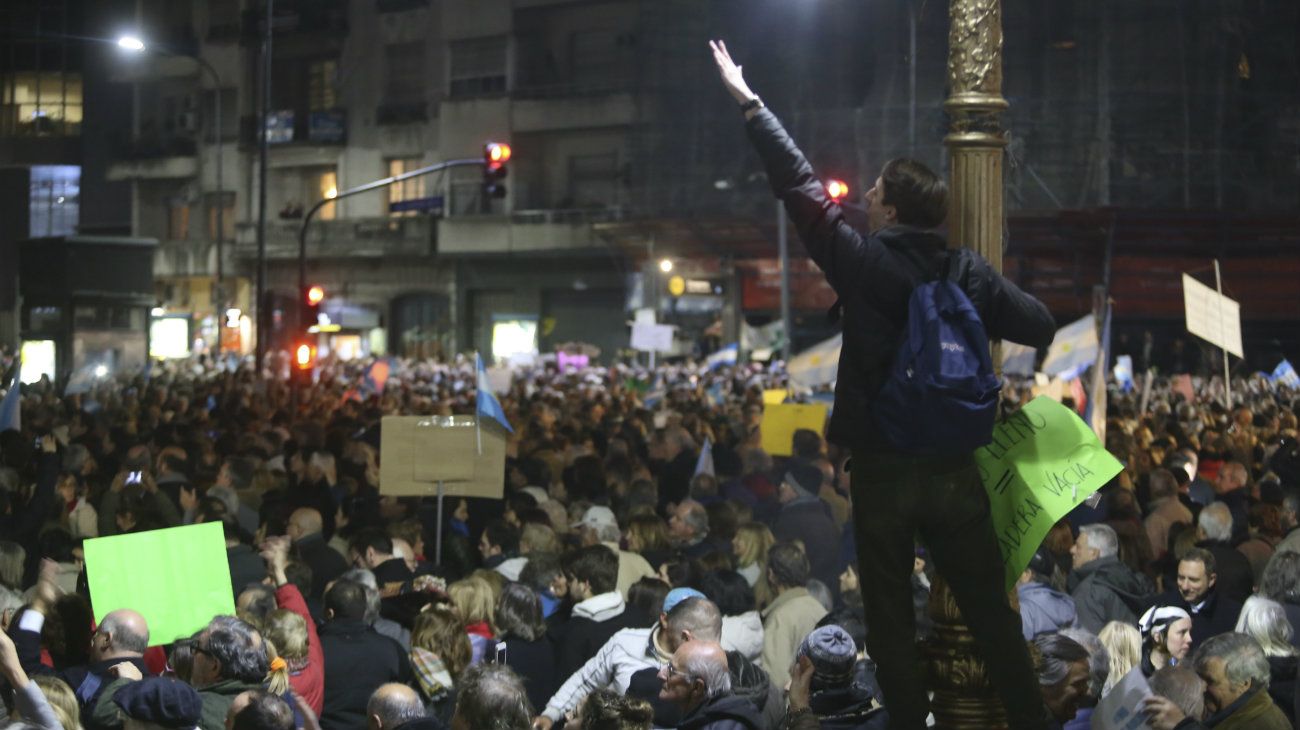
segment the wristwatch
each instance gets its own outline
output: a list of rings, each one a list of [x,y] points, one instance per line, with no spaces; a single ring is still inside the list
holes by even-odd
[[[748,112],[752,110],[763,108],[765,105],[759,97],[755,96],[755,97],[739,105],[742,112]]]

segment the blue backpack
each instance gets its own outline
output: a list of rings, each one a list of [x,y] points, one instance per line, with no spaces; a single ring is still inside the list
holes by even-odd
[[[933,279],[932,268],[909,250],[901,251],[925,271],[925,278],[914,289],[910,297],[908,320],[893,367],[873,405],[876,422],[888,442],[899,451],[916,454],[946,454],[972,451],[991,442],[1001,383],[993,371],[987,334],[977,311],[961,287],[949,278],[954,253],[946,254],[941,275]]]

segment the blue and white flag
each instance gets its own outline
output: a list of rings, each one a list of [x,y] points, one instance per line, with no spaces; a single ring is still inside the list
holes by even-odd
[[[503,409],[491,389],[487,374],[480,355],[476,352],[476,399],[477,403],[476,410],[477,416],[481,419],[485,417],[495,420],[511,433],[514,432],[506,417]]]
[[[4,398],[0,403],[0,431],[11,429],[21,431],[21,358],[15,362],[14,377]]]
[[[738,343],[731,343],[713,353],[707,357],[706,362],[707,369],[711,371],[719,367],[726,365],[735,365],[738,359],[738,352],[739,348]]]
[[[1131,355],[1121,355],[1116,358],[1116,363],[1113,368],[1113,373],[1116,381],[1124,392],[1130,392],[1134,390],[1135,386],[1133,371],[1133,364]]]
[[[1275,385],[1280,384],[1288,386],[1292,388],[1300,388],[1300,376],[1292,365],[1288,360],[1284,359],[1274,370],[1269,377],[1270,381]]]
[[[694,477],[703,474],[707,474],[711,476],[715,476],[714,464],[711,440],[706,437],[698,458],[694,473]]]
[[[1076,378],[1095,362],[1100,348],[1094,314],[1090,314],[1057,331],[1041,369],[1048,376],[1057,376],[1067,381]]]
[[[790,381],[794,384],[808,388],[814,388],[830,385],[836,381],[843,334],[836,335],[793,356],[787,366],[787,370]]]
[[[1005,374],[1025,376],[1032,376],[1034,372],[1034,366],[1037,353],[1036,348],[1004,340],[1001,344],[1002,362],[1002,372]]]

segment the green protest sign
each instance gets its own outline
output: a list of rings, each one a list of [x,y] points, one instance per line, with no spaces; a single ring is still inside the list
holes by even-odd
[[[128,607],[142,614],[148,623],[151,645],[163,645],[189,636],[206,625],[215,615],[235,613],[224,535],[221,522],[209,523],[86,540],[84,546],[86,569],[94,617],[98,623],[111,611]]]
[[[1040,395],[996,425],[991,443],[975,451],[975,459],[990,500],[991,517],[1003,557],[1008,591],[1012,588],[1053,525],[1121,471],[1123,465],[1106,451],[1093,432],[1074,412],[1052,399]]]

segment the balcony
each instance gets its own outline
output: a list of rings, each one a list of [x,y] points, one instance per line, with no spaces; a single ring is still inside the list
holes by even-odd
[[[152,135],[138,138],[118,145],[117,158],[109,167],[106,178],[110,181],[120,181],[144,179],[182,179],[195,177],[199,171],[195,140],[191,137],[171,135]]]
[[[308,228],[307,255],[310,259],[327,258],[374,258],[400,256],[424,256],[434,253],[436,231],[430,217],[384,218],[347,219],[328,221],[313,220]],[[298,257],[298,238],[301,220],[280,220],[267,222],[266,252],[269,259],[289,259]],[[250,258],[256,256],[257,229],[255,224],[241,223],[236,228],[236,251],[238,256]]]
[[[542,132],[586,128],[620,127],[633,124],[636,120],[637,106],[631,93],[624,91],[617,92],[609,90],[593,95],[571,96],[530,96],[529,92],[539,91],[535,88],[527,91],[516,91],[513,95],[514,100],[511,106],[512,130],[516,132]]]
[[[438,250],[440,254],[524,254],[576,252],[604,245],[594,232],[593,224],[623,221],[626,213],[621,207],[598,209],[561,209],[516,211],[509,216],[457,216],[439,221],[439,239]]]

